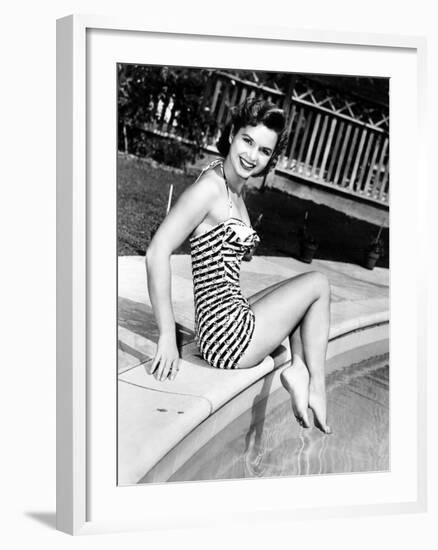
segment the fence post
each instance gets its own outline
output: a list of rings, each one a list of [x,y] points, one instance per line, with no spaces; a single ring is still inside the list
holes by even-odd
[[[128,142],[126,126],[127,125],[123,124],[123,132],[124,146],[124,150],[125,154],[128,154]]]

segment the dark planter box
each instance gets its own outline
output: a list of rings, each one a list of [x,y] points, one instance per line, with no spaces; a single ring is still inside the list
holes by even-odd
[[[372,270],[375,266],[380,256],[381,255],[377,252],[373,251],[369,251],[365,253],[365,257],[364,266],[368,269]]]
[[[318,247],[317,243],[302,242],[300,248],[300,257],[301,261],[305,262],[310,264],[312,261],[315,253]]]

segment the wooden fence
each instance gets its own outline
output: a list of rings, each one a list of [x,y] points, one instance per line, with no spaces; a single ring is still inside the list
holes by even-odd
[[[208,146],[213,145],[219,137],[223,128],[229,120],[231,108],[241,103],[246,99],[255,97],[259,99],[270,100],[282,109],[285,101],[285,95],[281,90],[267,87],[260,83],[239,78],[221,71],[217,71],[209,82],[206,92],[206,97],[211,97],[211,102],[207,107],[214,118],[216,123],[216,130],[214,134],[206,136],[205,145]]]
[[[288,113],[289,140],[283,156],[279,160],[276,168],[299,178],[379,203],[389,204],[389,119],[386,107],[373,105],[363,100],[353,100],[344,94],[330,90],[325,86],[302,77],[293,79],[288,94],[259,84],[242,80],[222,72],[217,72],[211,84],[213,90],[210,107],[216,121],[216,134],[207,137],[205,145],[212,145],[217,139],[226,122],[229,108],[241,102],[247,97],[253,97],[269,99]]]
[[[389,135],[388,130],[389,118],[385,108],[367,105],[364,101],[354,101],[338,93],[333,94],[326,88],[324,96],[316,94],[312,82],[301,80],[293,89],[289,119],[290,138],[283,158],[279,160],[278,168],[313,182],[340,190],[349,194],[364,197],[371,201],[386,204],[389,200]]]
[[[363,197],[369,201],[385,205],[389,205],[389,119],[388,108],[363,99],[354,98],[342,91],[332,89],[325,84],[300,75],[291,75],[289,87],[286,93],[275,87],[268,87],[259,82],[254,72],[254,80],[246,80],[222,71],[214,71],[209,79],[205,93],[204,108],[209,111],[214,121],[204,132],[203,143],[205,147],[213,147],[229,119],[230,108],[250,97],[268,99],[286,111],[288,119],[289,140],[283,156],[278,161],[276,169],[293,177],[355,196]],[[147,129],[162,135],[173,136],[183,140],[187,137],[178,134],[178,119],[176,107],[171,98],[158,102],[156,120]]]

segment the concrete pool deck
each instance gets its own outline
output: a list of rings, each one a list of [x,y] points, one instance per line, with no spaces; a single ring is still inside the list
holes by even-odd
[[[172,259],[172,300],[182,349],[180,371],[175,381],[158,381],[146,371],[154,354],[158,333],[148,295],[144,257],[136,256],[122,256],[118,258],[118,465],[118,481],[120,485],[134,484],[141,480],[152,481],[146,475],[185,438],[210,417],[235,398],[236,404],[234,415],[241,414],[246,405],[241,393],[251,387],[256,388],[267,375],[273,372],[270,392],[279,387],[279,374],[290,359],[290,353],[286,342],[270,357],[254,368],[237,371],[227,371],[210,368],[199,356],[194,339],[194,314],[190,259],[188,255],[174,255]],[[244,294],[248,296],[289,277],[308,271],[321,271],[328,276],[332,288],[331,326],[327,365],[330,370],[330,359],[349,350],[382,340],[387,337],[389,316],[389,270],[380,267],[370,271],[360,266],[329,261],[315,260],[310,266],[292,258],[256,256],[251,262],[242,262],[241,283]],[[198,448],[212,432],[204,433],[198,443]],[[167,475],[178,467],[174,458]],[[215,432],[223,425],[219,422]]]

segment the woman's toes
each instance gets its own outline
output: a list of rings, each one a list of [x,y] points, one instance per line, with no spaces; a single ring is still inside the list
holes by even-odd
[[[307,416],[307,414],[305,415],[303,415],[302,420],[305,428],[310,428],[310,422]]]
[[[321,431],[326,434],[331,434],[332,432],[331,427],[326,424],[319,421],[318,417],[314,414],[314,421],[315,427],[316,427]]]
[[[302,417],[295,415],[295,417],[300,426],[304,428],[310,428],[310,423],[308,419],[309,418]]]

